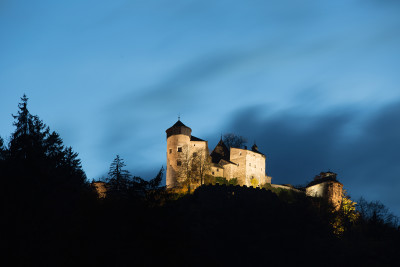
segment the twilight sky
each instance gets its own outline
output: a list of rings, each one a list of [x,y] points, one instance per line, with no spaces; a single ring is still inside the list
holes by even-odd
[[[133,174],[151,179],[166,160],[166,129],[175,123],[179,114],[186,125],[192,128],[194,136],[209,140],[210,151],[215,147],[221,133],[233,132],[247,137],[251,146],[255,139],[261,151],[267,155],[267,171],[275,183],[304,184],[321,171],[333,170],[354,200],[363,195],[368,200],[379,200],[400,216],[400,15],[400,2],[393,0],[348,0],[326,1],[315,0],[293,1],[282,0],[270,1],[197,0],[143,1],[20,1],[2,0],[0,6],[0,136],[7,139],[13,130],[11,113],[17,113],[17,105],[24,92],[29,98],[29,109],[60,135],[79,154],[88,178],[98,178],[107,173],[110,164],[117,153],[122,157]]]

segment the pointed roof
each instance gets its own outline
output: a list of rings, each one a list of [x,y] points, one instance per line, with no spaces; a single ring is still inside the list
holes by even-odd
[[[212,152],[210,156],[211,156],[213,164],[214,163],[220,163],[218,162],[222,159],[225,160],[229,162],[230,160],[230,152],[227,146],[226,146],[221,137],[221,139]]]
[[[178,121],[172,126],[166,130],[167,136],[167,138],[173,135],[176,135],[181,134],[186,135],[190,137],[191,135],[191,128],[188,127],[181,122],[179,118]]]
[[[179,118],[178,121],[170,128],[177,127],[185,127],[190,128],[188,127],[181,122]]]
[[[258,147],[255,142],[254,144],[251,148],[251,152],[252,150],[253,152],[266,156],[258,150]]]
[[[254,144],[251,149],[252,149],[253,152],[259,152],[258,149],[257,145],[256,144],[255,142]]]

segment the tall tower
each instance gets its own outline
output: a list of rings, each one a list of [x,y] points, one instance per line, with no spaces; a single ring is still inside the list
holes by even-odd
[[[181,171],[182,164],[184,164],[185,159],[189,154],[191,135],[192,130],[181,122],[179,118],[178,120],[173,126],[166,130],[167,138],[167,163],[166,184],[167,188],[171,188],[178,185],[181,181],[182,172]]]

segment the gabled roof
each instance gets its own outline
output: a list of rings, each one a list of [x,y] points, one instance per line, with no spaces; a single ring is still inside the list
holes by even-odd
[[[212,152],[211,155],[210,154],[213,163],[219,163],[221,159],[222,159],[229,162],[230,160],[230,153],[228,148],[224,143],[222,139],[221,139]]]

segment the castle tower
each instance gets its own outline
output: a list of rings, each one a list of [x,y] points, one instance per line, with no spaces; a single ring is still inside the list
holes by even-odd
[[[182,179],[180,176],[182,175],[180,171],[181,167],[185,160],[189,152],[190,146],[191,134],[192,130],[181,122],[179,118],[178,120],[173,126],[166,130],[167,138],[167,161],[166,184],[167,188],[171,188],[179,185]]]
[[[306,194],[310,196],[317,197],[321,197],[326,199],[333,205],[336,210],[340,207],[343,195],[343,184],[339,182],[336,178],[337,174],[329,171],[327,172],[322,172],[314,178],[314,180],[307,185],[306,190]]]

